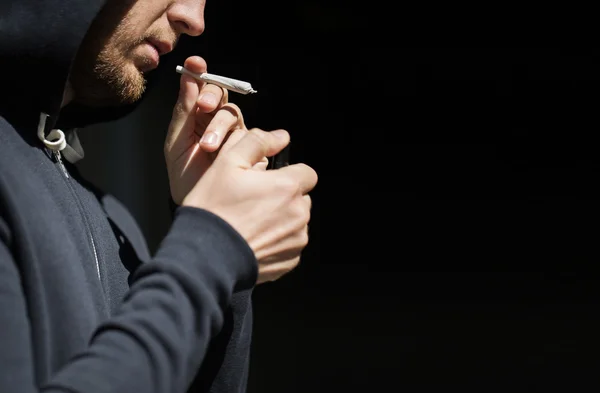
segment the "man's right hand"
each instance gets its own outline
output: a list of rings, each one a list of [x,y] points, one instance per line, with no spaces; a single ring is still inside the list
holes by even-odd
[[[253,128],[240,139],[232,137],[224,144],[214,162],[194,187],[184,199],[182,205],[205,209],[221,217],[240,233],[254,252],[259,264],[259,274],[258,283],[276,280],[296,267],[300,259],[300,255],[308,241],[308,223],[310,219],[311,201],[308,193],[315,187],[318,180],[316,172],[305,164],[296,164],[275,170],[257,170],[252,167],[266,157],[270,157],[281,151],[289,142],[289,134],[283,130],[268,132]]]

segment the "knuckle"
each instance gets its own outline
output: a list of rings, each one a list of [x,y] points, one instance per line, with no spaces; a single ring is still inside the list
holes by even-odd
[[[263,145],[266,146],[268,145],[266,136],[264,131],[258,128],[251,128],[248,133],[249,137],[253,138],[258,142]]]
[[[309,236],[307,228],[306,227],[302,229],[298,235],[298,240],[301,248],[303,248],[307,246],[309,241]]]
[[[255,143],[259,145],[264,152],[266,152],[267,151],[269,146],[269,142],[266,135],[265,136],[265,132],[257,128],[252,128],[248,133],[248,137],[254,139]]]
[[[311,185],[311,190],[317,184],[318,180],[318,175],[316,171],[311,167],[303,163],[296,163],[298,164],[294,164],[303,179],[307,180],[307,183]]]
[[[301,203],[300,216],[299,216],[303,223],[307,224],[310,220],[311,215],[310,213],[310,209],[308,209],[305,203]]]
[[[228,139],[235,143],[242,139],[245,134],[244,130],[239,128],[235,128],[231,133]]]
[[[300,254],[295,256],[273,264],[263,265],[259,267],[259,282],[263,282],[274,281],[280,278],[295,269],[299,265],[300,261]]]
[[[293,217],[294,217],[300,228],[301,227],[305,227],[310,220],[310,211],[307,207],[306,203],[301,199],[297,199],[289,204],[289,208]]]
[[[289,271],[293,270],[294,269],[299,265],[300,261],[300,256],[293,258],[290,262],[290,267]]]
[[[284,194],[293,197],[299,193],[300,189],[300,185],[297,180],[290,176],[283,176],[278,179],[278,183],[277,185],[280,191]]]
[[[297,217],[300,221],[304,221],[305,212],[305,208],[299,203],[295,202],[295,203],[290,204],[290,208],[292,211],[295,217]]]
[[[295,269],[299,264],[300,260],[300,256],[298,256],[281,263],[277,266],[277,271],[273,274],[279,278]]]

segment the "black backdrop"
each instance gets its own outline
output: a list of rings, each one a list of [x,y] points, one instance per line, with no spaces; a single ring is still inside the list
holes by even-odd
[[[298,269],[278,282],[258,287],[255,293],[255,333],[249,392],[427,391],[438,389],[483,392],[589,392],[598,390],[599,354],[598,222],[600,218],[597,98],[599,61],[596,50],[552,41],[547,47],[505,48],[490,42],[466,42],[447,38],[462,21],[441,25],[422,14],[382,9],[371,4],[328,3],[313,1],[241,2],[208,0],[207,29],[202,38],[182,41],[182,51],[204,56],[211,72],[252,82],[258,93],[252,96],[230,95],[244,109],[247,125],[266,129],[285,128],[292,134],[292,161],[309,163],[321,176],[315,192],[310,244]],[[154,249],[168,228],[166,176],[162,164],[162,141],[177,92],[178,75],[171,70],[184,59],[183,54],[172,53],[164,80],[136,113],[116,123],[91,127],[82,134],[88,156],[81,169],[130,206]]]

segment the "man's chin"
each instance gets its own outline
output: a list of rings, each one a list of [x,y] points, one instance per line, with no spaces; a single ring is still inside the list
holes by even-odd
[[[73,102],[84,106],[100,108],[101,107],[121,107],[134,104],[142,98],[143,92],[134,95],[132,94],[122,94],[95,96],[85,95],[75,96]]]
[[[145,92],[146,82],[142,74],[136,70],[137,75],[121,75],[117,77],[113,75],[111,78],[104,78],[93,83],[86,84],[87,88],[75,90],[74,101],[85,106],[96,107],[107,107],[124,106],[133,104],[140,100]]]
[[[129,64],[129,66],[122,70],[122,74],[110,80],[109,88],[113,93],[113,100],[115,105],[129,105],[134,103],[141,99],[146,89],[146,79],[142,70],[134,64]]]

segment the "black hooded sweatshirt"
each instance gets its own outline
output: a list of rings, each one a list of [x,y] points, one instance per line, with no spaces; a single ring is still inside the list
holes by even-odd
[[[130,214],[116,199],[101,192],[81,178],[65,153],[77,143],[72,140],[62,155],[42,142],[60,128],[64,131],[96,122],[115,119],[131,111],[133,107],[105,110],[89,109],[72,104],[61,110],[61,101],[72,62],[85,34],[105,1],[99,0],[1,0],[0,5],[0,207],[0,393],[62,392],[75,393],[174,393],[190,391],[241,392],[246,390],[251,329],[250,295],[257,278],[257,264],[253,253],[243,238],[226,222],[207,211],[186,207],[177,207],[171,228],[155,255],[151,257],[141,232]]]

